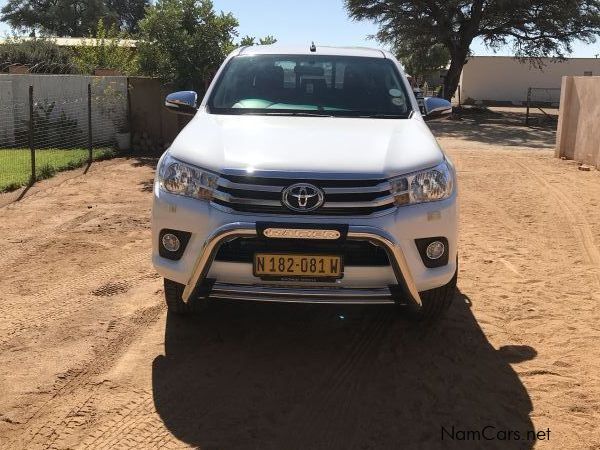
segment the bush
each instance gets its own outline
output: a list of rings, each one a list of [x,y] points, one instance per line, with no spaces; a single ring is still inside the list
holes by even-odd
[[[78,73],[77,69],[71,62],[72,54],[71,50],[58,46],[54,41],[44,38],[36,38],[26,39],[10,38],[0,45],[0,64],[4,67],[14,64],[29,65],[35,73]]]
[[[82,137],[82,131],[79,129],[77,120],[70,117],[62,110],[59,115],[53,113],[56,106],[56,101],[50,102],[35,102],[33,112],[34,146],[36,149],[58,146],[62,148],[73,148],[80,144]],[[15,140],[18,142],[27,142],[29,138],[29,119],[21,121],[24,124],[15,131]]]
[[[93,74],[94,70],[99,68],[108,69],[113,69],[124,75],[133,75],[139,72],[138,60],[135,49],[119,45],[119,41],[129,38],[126,34],[118,31],[115,25],[107,29],[104,25],[104,21],[100,20],[98,22],[96,35],[89,38],[87,45],[79,47],[74,50],[74,55],[73,60],[80,72]]]

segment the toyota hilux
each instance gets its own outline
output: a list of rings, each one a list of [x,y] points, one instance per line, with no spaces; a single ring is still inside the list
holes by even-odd
[[[201,100],[193,90],[168,94],[164,106],[178,113],[194,115],[159,160],[153,192],[152,229],[154,267],[164,279],[164,292],[169,311],[183,314],[201,311],[210,301],[226,299],[260,301],[361,304],[396,304],[417,319],[438,319],[448,307],[454,295],[457,277],[457,190],[455,169],[424,122],[428,115],[449,111],[449,103],[439,98],[416,98],[399,62],[388,52],[374,49],[309,46],[297,48],[273,45],[237,48],[226,58]]]

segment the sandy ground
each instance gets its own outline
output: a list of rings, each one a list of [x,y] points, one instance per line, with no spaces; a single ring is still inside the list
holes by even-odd
[[[149,448],[258,449],[525,448],[600,449],[600,173],[579,171],[575,163],[552,158],[553,131],[524,128],[508,114],[501,120],[496,116],[433,123],[432,128],[457,164],[462,203],[459,290],[447,319],[432,330],[412,325],[387,308],[223,303],[213,304],[203,317],[189,320],[168,316],[163,305],[161,281],[151,267],[149,219],[153,160],[121,159],[94,164],[86,175],[75,171],[40,184],[19,202],[0,208],[0,448]],[[487,428],[492,437],[505,438],[508,432],[551,431],[543,440],[460,441],[465,432]],[[441,428],[457,433],[453,442]]]

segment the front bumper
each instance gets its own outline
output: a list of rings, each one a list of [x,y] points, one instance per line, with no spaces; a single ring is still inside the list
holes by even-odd
[[[396,303],[404,301],[420,304],[420,292],[442,286],[450,281],[456,270],[457,213],[456,194],[443,201],[397,208],[394,212],[377,217],[343,217],[264,215],[225,212],[208,203],[166,193],[155,187],[152,215],[153,241],[153,263],[159,273],[164,277],[185,285],[184,299],[188,301],[193,296],[233,299],[271,301],[328,303]],[[348,224],[347,239],[366,240],[385,249],[391,265],[386,267],[353,266],[345,269],[344,278],[335,283],[285,282],[268,282],[252,276],[252,264],[231,263],[215,260],[215,255],[222,244],[238,237],[252,238],[257,236],[256,222],[268,221],[292,228],[299,223],[323,228],[330,224]],[[449,263],[443,267],[425,268],[414,240],[433,236],[445,236],[449,243]],[[159,235],[161,229],[174,229],[191,233],[191,237],[181,260],[174,261],[161,257],[158,249]]]
[[[307,288],[278,288],[269,285],[253,288],[230,285],[223,287],[218,286],[215,293],[222,292],[229,298],[235,297],[232,291],[238,291],[236,298],[240,299],[246,297],[256,298],[260,294],[277,298],[292,298],[297,297],[301,301],[301,297],[312,299],[328,299],[332,302],[346,303],[359,299],[361,294],[366,297],[374,295],[379,301],[385,293],[381,291],[371,292],[358,288],[337,288],[312,290]],[[391,235],[373,227],[363,226],[350,226],[347,233],[346,239],[369,241],[385,249],[396,278],[397,283],[405,297],[411,302],[421,305],[421,299],[405,257]],[[225,242],[240,237],[257,237],[256,225],[252,223],[238,223],[225,224],[213,232],[207,239],[183,292],[183,300],[187,302],[194,296],[204,280],[219,248]],[[384,299],[385,303],[393,302],[393,295],[388,288],[389,295]]]

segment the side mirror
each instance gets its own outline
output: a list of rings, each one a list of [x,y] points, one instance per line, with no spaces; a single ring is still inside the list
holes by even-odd
[[[194,115],[197,110],[197,93],[194,91],[179,91],[167,95],[165,101],[165,107],[171,111],[180,114]]]
[[[449,101],[442,98],[436,97],[424,97],[423,99],[424,109],[426,114],[425,116],[426,120],[427,120],[449,114],[452,112],[452,105]]]

